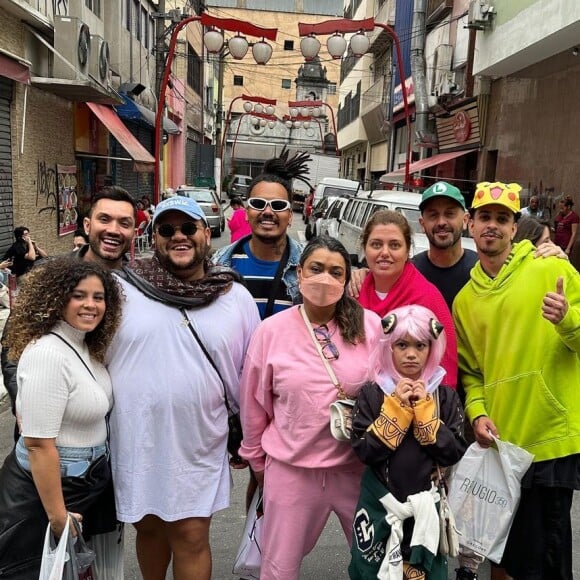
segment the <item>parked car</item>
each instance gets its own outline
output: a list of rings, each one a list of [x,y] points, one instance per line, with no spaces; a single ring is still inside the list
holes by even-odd
[[[313,207],[317,205],[322,198],[330,196],[337,197],[349,196],[356,195],[360,188],[360,184],[359,182],[347,179],[330,177],[324,177],[318,184],[314,192]]]
[[[182,196],[191,198],[198,202],[205,215],[213,237],[219,237],[225,228],[225,217],[223,209],[218,199],[216,194],[213,190],[206,188],[200,188],[188,186],[181,186],[176,190],[176,194]]]
[[[237,197],[241,197],[242,199],[246,199],[248,195],[249,191],[249,185],[253,179],[250,175],[235,174],[229,184],[228,189],[228,194],[229,198]]]
[[[320,219],[319,226],[319,235],[327,235],[336,238],[338,237],[338,224],[343,215],[344,210],[347,204],[349,198],[341,197],[337,198],[333,198],[324,217]]]
[[[378,190],[361,192],[355,197],[348,199],[342,211],[342,215],[336,218],[336,228],[338,233],[337,237],[344,245],[349,253],[353,265],[361,265],[364,258],[364,252],[361,246],[361,234],[369,218],[377,211],[383,209],[389,209],[401,212],[408,220],[413,233],[411,256],[429,248],[428,238],[423,232],[419,221],[420,215],[419,204],[421,200],[421,194],[411,192]],[[464,237],[461,242],[464,248],[476,250],[472,238]]]

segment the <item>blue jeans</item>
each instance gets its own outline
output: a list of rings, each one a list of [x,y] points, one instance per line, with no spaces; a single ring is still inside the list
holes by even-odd
[[[56,446],[60,457],[60,469],[62,477],[83,477],[93,461],[108,453],[107,445],[100,445],[91,447],[68,447]],[[18,439],[15,449],[16,458],[20,466],[27,471],[31,471],[28,451],[25,446],[23,436]]]

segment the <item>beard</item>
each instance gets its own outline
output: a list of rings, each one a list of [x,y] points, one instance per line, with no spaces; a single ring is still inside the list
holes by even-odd
[[[435,233],[432,229],[431,233],[426,234],[430,244],[439,249],[446,249],[451,247],[455,245],[461,238],[461,231],[451,230],[453,231],[446,230],[442,230],[451,234],[451,239],[444,241],[439,240],[436,236],[437,231]]]

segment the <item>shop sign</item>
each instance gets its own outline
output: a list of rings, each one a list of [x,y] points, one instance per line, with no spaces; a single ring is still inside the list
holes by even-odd
[[[460,111],[455,114],[453,122],[453,131],[455,138],[458,143],[465,143],[469,138],[471,134],[471,121],[466,111]]]

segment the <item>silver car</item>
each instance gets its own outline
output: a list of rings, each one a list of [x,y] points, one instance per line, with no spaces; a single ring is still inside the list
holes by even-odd
[[[205,215],[207,221],[212,233],[212,237],[220,237],[225,228],[225,217],[223,209],[214,191],[207,188],[199,188],[186,186],[182,186],[176,190],[177,195],[192,198],[199,204]]]

